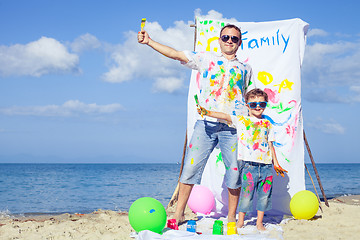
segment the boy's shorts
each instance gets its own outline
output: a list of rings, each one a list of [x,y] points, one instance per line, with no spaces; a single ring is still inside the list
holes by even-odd
[[[194,131],[187,150],[185,161],[181,177],[180,178],[180,182],[186,184],[200,184],[201,178],[207,161],[211,153],[218,143],[221,151],[222,159],[225,165],[226,171],[224,180],[227,187],[231,189],[236,189],[240,187],[241,183],[239,171],[239,165],[237,159],[237,138],[236,129],[224,123],[207,121],[205,120],[198,120],[195,124]]]
[[[272,170],[272,164],[265,164],[247,161],[243,161],[243,167],[241,176],[242,180],[242,183],[240,195],[239,212],[248,212],[253,210],[253,198],[256,191],[257,197],[256,210],[263,211],[269,211],[272,207],[271,194],[272,196],[272,183],[273,179]]]

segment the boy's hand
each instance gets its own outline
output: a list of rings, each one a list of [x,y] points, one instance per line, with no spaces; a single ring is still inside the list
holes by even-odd
[[[148,34],[145,30],[141,30],[143,31],[138,32],[137,39],[138,37],[138,42],[142,44],[148,44],[149,42],[149,38],[150,38]]]
[[[201,116],[209,114],[208,113],[208,111],[204,108],[199,105],[197,105],[197,110],[198,112]]]
[[[275,166],[274,164],[274,168],[276,172],[277,176],[278,176],[279,173],[283,178],[284,176],[284,172],[286,172],[286,173],[288,172],[279,165]]]

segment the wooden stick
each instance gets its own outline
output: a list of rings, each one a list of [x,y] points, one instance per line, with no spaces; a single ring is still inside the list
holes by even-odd
[[[316,189],[314,182],[308,169],[305,163],[304,162],[305,170],[306,168],[308,174],[310,178],[315,191],[316,195],[318,199],[319,205],[319,209],[320,207],[321,212],[323,212],[321,205],[321,201],[319,197],[319,195]]]
[[[321,183],[320,177],[317,170],[312,154],[305,134],[305,132],[303,129],[304,140],[309,156],[312,163],[313,168],[321,191],[322,193],[323,198],[324,196],[324,201],[326,206],[329,207],[329,203],[328,202]]]
[[[171,207],[176,203],[178,199],[179,189],[179,182],[183,169],[184,165],[184,161],[186,152],[187,142],[187,131],[186,129],[185,142],[184,140],[183,153],[182,160],[180,168],[180,174],[179,172],[178,182],[174,192],[166,208],[167,210],[170,206]]]

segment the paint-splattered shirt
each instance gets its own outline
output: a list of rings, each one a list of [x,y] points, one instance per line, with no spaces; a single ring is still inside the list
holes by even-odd
[[[259,119],[255,117],[245,116],[232,116],[232,123],[236,126],[238,135],[238,159],[241,160],[261,163],[268,164],[272,164],[272,158],[269,143],[275,140],[274,132],[271,124],[269,120],[265,119]]]
[[[245,107],[244,100],[245,93],[249,90],[255,87],[251,80],[252,74],[252,68],[248,65],[241,62],[236,58],[228,61],[221,53],[207,52],[196,52],[184,51],[185,54],[189,61],[189,62],[183,65],[198,71],[196,78],[196,85],[198,89],[199,101],[201,106],[209,110],[227,113],[230,115],[247,115],[247,108]],[[210,117],[206,117],[207,120],[214,121],[218,121],[218,120]]]

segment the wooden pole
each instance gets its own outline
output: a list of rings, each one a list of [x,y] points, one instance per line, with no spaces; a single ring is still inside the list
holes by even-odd
[[[178,199],[179,189],[179,182],[182,172],[184,164],[184,160],[186,152],[187,142],[187,129],[186,131],[185,140],[183,148],[183,153],[182,160],[180,168],[180,174],[179,172],[178,182],[174,192],[166,208],[167,210],[170,206],[171,207],[176,203]]]
[[[321,205],[321,201],[319,197],[319,195],[316,189],[314,182],[310,173],[305,163],[304,162],[305,169],[306,169],[311,181],[315,191],[319,204],[319,209],[320,207],[321,212],[323,212]]]
[[[323,198],[324,196],[324,201],[326,206],[329,207],[329,204],[327,199],[323,188],[321,182],[320,177],[319,175],[312,155],[311,152],[306,136],[305,132],[303,129],[304,140],[309,156],[315,173],[320,189],[322,193]]]

